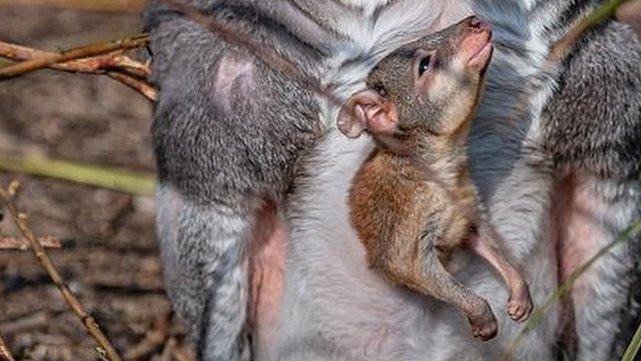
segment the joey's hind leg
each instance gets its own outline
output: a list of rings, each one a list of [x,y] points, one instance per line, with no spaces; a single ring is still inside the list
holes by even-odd
[[[508,286],[509,294],[507,305],[508,313],[513,320],[520,323],[528,319],[533,309],[533,305],[530,294],[528,285],[521,273],[505,256],[496,241],[498,236],[492,230],[491,225],[479,225],[479,232],[472,234],[468,241],[469,247],[477,254],[488,262],[493,268],[497,270]]]

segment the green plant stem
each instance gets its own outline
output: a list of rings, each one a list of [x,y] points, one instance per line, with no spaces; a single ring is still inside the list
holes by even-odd
[[[640,324],[632,340],[622,358],[621,361],[635,361],[639,350],[641,347],[641,324]]]
[[[156,179],[152,174],[127,171],[125,170],[84,164],[80,164],[59,160],[49,159],[33,156],[12,156],[0,154],[0,169],[15,172],[58,179],[104,188],[115,190],[139,196],[150,196],[154,194]]]
[[[592,265],[602,257],[610,252],[616,246],[633,238],[641,232],[641,219],[639,219],[625,230],[613,241],[601,249],[585,263],[573,271],[570,275],[546,301],[542,306],[534,311],[530,318],[516,338],[509,346],[503,359],[511,359],[511,357],[524,340],[526,335],[540,324],[549,309],[555,302],[564,297],[569,293],[576,282]],[[637,335],[640,339],[635,341],[641,342],[641,335]]]
[[[596,8],[589,14],[572,27],[552,48],[550,59],[553,61],[560,61],[565,57],[572,47],[587,30],[601,23],[608,18],[612,17],[620,6],[629,1],[630,0],[609,0]]]

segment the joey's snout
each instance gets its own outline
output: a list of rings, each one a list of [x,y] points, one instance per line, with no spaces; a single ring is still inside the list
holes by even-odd
[[[464,64],[475,69],[482,70],[486,67],[490,60],[493,48],[492,39],[492,33],[491,26],[485,21],[475,16],[471,16],[463,21],[460,25],[464,27],[461,34],[461,40],[459,46],[458,56]]]

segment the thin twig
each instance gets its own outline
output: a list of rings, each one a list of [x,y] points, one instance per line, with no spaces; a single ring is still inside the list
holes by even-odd
[[[3,361],[15,361],[15,360],[12,354],[4,340],[1,334],[0,337],[0,360]]]
[[[143,79],[149,76],[151,72],[148,65],[143,64],[130,58],[119,51],[115,51],[110,53],[98,56],[85,58],[85,57],[61,63],[55,63],[47,66],[54,69],[76,73],[103,74],[106,69],[118,70],[133,76]],[[58,52],[45,51],[25,46],[0,41],[0,57],[18,61],[28,61],[36,59],[59,56]]]
[[[110,53],[93,57],[76,59],[61,63],[56,63],[46,66],[52,69],[68,72],[100,75],[104,74],[139,92],[149,100],[154,101],[157,99],[157,93],[153,86],[149,84],[146,80],[151,73],[149,66],[134,60],[125,55],[120,54],[120,51]],[[24,46],[0,41],[0,56],[8,59],[20,61],[31,61],[37,59],[50,58],[61,55],[60,53],[45,51]]]
[[[157,101],[157,97],[158,98],[156,89],[151,85],[145,81],[142,81],[126,74],[118,72],[108,72],[107,75],[111,78],[118,81],[143,95],[144,97],[153,102]]]
[[[53,53],[47,56],[40,57],[25,61],[12,65],[0,68],[0,79],[6,79],[16,77],[30,72],[57,64],[79,59],[94,57],[119,51],[129,49],[138,48],[147,44],[149,38],[147,34],[142,34],[131,37],[108,42],[93,44],[84,46],[60,53]]]
[[[173,349],[172,356],[178,361],[194,361],[194,357],[189,353],[184,350],[184,349],[180,347],[176,347]]]
[[[560,40],[556,42],[551,51],[549,61],[556,62],[563,60],[571,50],[576,42],[589,30],[603,22],[604,20],[613,16],[618,8],[630,0],[610,0],[596,8],[589,14],[577,22]]]
[[[37,329],[44,327],[50,323],[52,316],[50,312],[39,312],[14,320],[4,322],[0,324],[0,328],[5,334],[9,336],[22,333],[30,332]]]
[[[29,243],[27,239],[23,237],[19,238],[13,237],[2,237],[0,240],[0,250],[25,250],[29,249]],[[39,237],[38,240],[43,247],[48,248],[61,248],[60,240],[58,238],[50,236],[46,236],[44,237]]]
[[[167,342],[159,359],[159,361],[171,361],[171,359],[173,351],[177,344],[177,342],[174,338],[170,338]]]
[[[129,215],[134,212],[134,197],[130,194],[126,194],[119,197],[113,202],[114,206],[114,210],[109,218],[108,222],[99,229],[97,233],[100,239],[104,240],[106,242],[112,238],[122,227]]]
[[[150,330],[142,341],[127,351],[124,357],[128,360],[136,360],[147,356],[152,353],[164,343],[169,334],[169,324],[168,315],[158,318],[152,330]]]
[[[110,361],[122,361],[121,357],[95,320],[86,310],[82,304],[68,287],[45,250],[34,235],[29,226],[26,214],[20,213],[13,201],[13,197],[18,187],[18,182],[12,182],[8,190],[5,190],[0,187],[0,199],[4,204],[14,222],[20,230],[24,237],[28,240],[38,262],[46,271],[68,305],[85,327],[87,331],[104,351]]]

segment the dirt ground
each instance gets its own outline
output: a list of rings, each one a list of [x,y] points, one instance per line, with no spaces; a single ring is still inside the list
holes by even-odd
[[[154,238],[154,199],[140,197],[63,182],[0,172],[0,184],[5,188],[11,178],[21,180],[23,187],[19,200],[20,207],[29,213],[32,227],[37,234],[57,236],[63,240],[63,248],[49,252],[69,284],[128,360],[158,360],[169,339],[176,339],[180,357],[189,347],[182,327],[171,317],[169,305],[164,293],[157,247]],[[137,93],[105,77],[42,71],[0,84],[0,153],[28,153],[154,173],[154,166],[149,137],[151,104]],[[28,251],[0,251],[0,331],[18,360],[100,360],[93,341],[65,305],[56,289]],[[43,49],[54,49],[118,38],[141,31],[140,14],[130,12],[80,11],[42,6],[7,6],[0,6],[0,40],[15,42]],[[8,218],[0,223],[0,236],[17,234]]]

